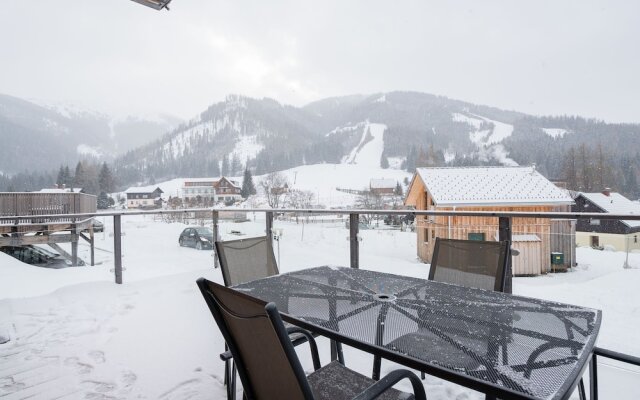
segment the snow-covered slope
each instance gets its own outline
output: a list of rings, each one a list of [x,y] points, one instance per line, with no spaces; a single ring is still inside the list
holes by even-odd
[[[511,136],[514,128],[513,125],[508,124],[481,116],[473,114],[470,116],[458,113],[452,113],[452,121],[464,122],[474,128],[469,134],[469,140],[477,146],[480,159],[486,161],[490,159],[494,159],[506,166],[518,166],[517,162],[508,157],[508,152],[502,143],[503,140]]]
[[[354,164],[371,167],[376,167],[380,165],[381,156],[384,150],[383,136],[387,126],[383,124],[372,124],[367,121],[364,126],[364,130],[359,143],[343,160],[343,163]]]

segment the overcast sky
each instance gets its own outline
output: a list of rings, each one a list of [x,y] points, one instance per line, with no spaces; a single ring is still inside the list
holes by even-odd
[[[282,0],[173,0],[170,11],[159,12],[127,0],[2,0],[0,16],[0,93],[26,98],[70,103],[110,113],[169,113],[188,119],[231,93],[273,98],[284,103],[299,105],[330,96],[398,90],[414,90],[535,114],[576,114],[613,121],[640,122],[640,1],[444,1],[434,2],[420,1],[324,0],[320,1]]]

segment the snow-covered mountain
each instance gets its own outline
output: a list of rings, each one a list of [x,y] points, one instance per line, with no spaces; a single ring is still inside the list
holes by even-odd
[[[416,165],[512,165],[536,163],[540,171],[550,177],[560,177],[563,157],[568,149],[586,143],[594,148],[601,140],[613,144],[628,154],[630,142],[640,145],[640,126],[631,124],[611,124],[574,117],[534,117],[522,113],[473,104],[423,93],[409,92],[392,92],[370,95],[357,95],[324,99],[300,108],[283,105],[272,99],[256,99],[234,95],[210,107],[195,118],[154,142],[133,151],[117,160],[117,168],[122,180],[130,182],[182,176],[240,175],[244,166],[249,166],[258,174],[318,163],[353,163],[410,170]]]
[[[134,116],[116,117],[66,104],[56,104],[28,101],[14,97],[0,94],[0,170],[6,173],[13,173],[25,170],[55,169],[62,164],[72,164],[80,158],[89,158],[110,159],[133,148],[138,147],[157,138],[177,125],[180,121],[175,118],[167,116],[153,117],[140,117]]]

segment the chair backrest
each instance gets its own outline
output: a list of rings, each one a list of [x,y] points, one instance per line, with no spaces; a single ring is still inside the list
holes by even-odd
[[[305,374],[274,303],[268,304],[242,293],[207,280],[201,277],[197,283],[214,318],[222,333],[236,364],[246,398],[251,399],[312,399],[313,395]]]
[[[225,286],[233,286],[274,275],[279,273],[272,246],[267,237],[258,237],[227,241],[215,241],[216,251],[221,267]]]
[[[429,280],[456,284],[468,287],[504,292],[506,273],[509,254],[509,241],[503,241],[494,242],[486,241],[459,240],[436,238],[433,256],[429,274]]]

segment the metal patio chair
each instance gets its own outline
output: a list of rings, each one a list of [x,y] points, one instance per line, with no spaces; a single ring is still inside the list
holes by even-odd
[[[508,262],[510,251],[510,245],[508,241],[481,241],[444,239],[436,238],[428,279],[435,281],[454,284],[467,287],[504,292]],[[394,340],[390,345],[395,343],[414,346],[427,342],[425,339],[430,335],[428,330],[420,331],[405,335]],[[379,377],[381,366],[381,358],[375,355],[372,375],[375,380]],[[421,371],[421,378],[425,379],[425,374]],[[457,322],[450,321],[453,325]]]
[[[219,260],[225,286],[229,287],[259,279],[279,274],[278,268],[271,243],[266,236],[246,238],[228,241],[215,241],[216,253]],[[225,362],[225,382],[227,386],[228,396],[230,400],[235,398],[235,366],[233,362],[232,355],[228,350],[220,356]],[[307,336],[295,332],[290,338],[294,346],[307,342]],[[336,351],[339,362],[344,365],[344,359],[341,344],[331,341]],[[285,323],[286,328],[291,327],[290,324]]]
[[[427,400],[420,378],[408,370],[395,370],[377,382],[334,361],[321,368],[314,338],[309,332],[297,327],[285,327],[274,303],[268,304],[245,294],[204,279],[200,278],[197,283],[214,318],[234,358],[243,387],[245,399],[329,399],[333,400],[346,399],[362,400],[375,398],[384,400],[399,399]],[[310,346],[314,371],[306,376],[290,340],[291,333],[297,333],[306,336]],[[393,389],[391,387],[404,378],[410,379],[415,395]]]

